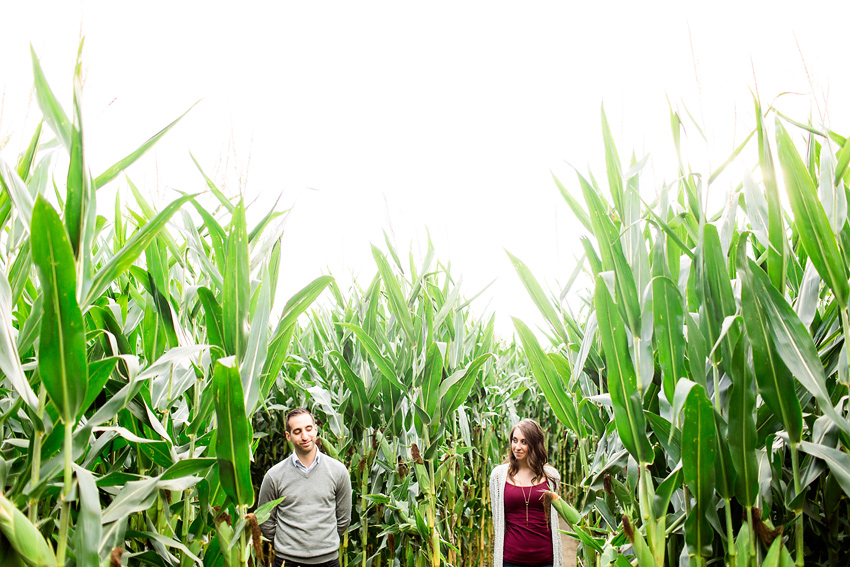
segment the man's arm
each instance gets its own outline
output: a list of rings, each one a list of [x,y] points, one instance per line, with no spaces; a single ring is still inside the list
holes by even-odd
[[[342,466],[336,485],[336,494],[335,492],[336,506],[337,530],[341,538],[349,527],[351,519],[352,497],[352,491],[350,479],[347,469]]]
[[[257,503],[258,508],[264,504],[279,498],[275,484],[267,471],[262,482]],[[260,525],[261,532],[267,540],[274,542],[275,532],[277,524],[277,505],[271,511],[268,519]]]

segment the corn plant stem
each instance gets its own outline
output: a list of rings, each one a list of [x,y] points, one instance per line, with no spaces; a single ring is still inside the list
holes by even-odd
[[[439,533],[436,522],[436,498],[435,473],[433,460],[428,460],[429,483],[430,487],[428,497],[428,522],[431,528],[431,552],[432,550],[431,563],[432,567],[440,567],[440,540]]]
[[[57,561],[57,565],[62,566],[65,564],[65,558],[70,518],[70,502],[69,498],[72,487],[72,457],[73,425],[70,421],[64,424],[65,431],[64,442],[64,483],[62,497],[62,503],[60,515],[60,529],[56,555]]]
[[[640,467],[639,488],[639,503],[644,524],[646,525],[647,537],[649,541],[650,548],[657,565],[664,565],[664,558],[666,550],[665,542],[666,538],[664,531],[663,523],[656,518],[652,508],[652,503],[654,495],[654,489],[652,483],[651,473],[648,469],[649,464],[643,462]]]
[[[848,310],[850,308],[840,309],[843,331],[843,335],[845,339],[845,343],[843,348],[847,349],[848,348],[846,340],[850,335],[850,315],[848,315]],[[846,351],[848,368],[850,366],[850,351]],[[850,381],[847,385],[848,389],[848,392],[850,392]],[[850,375],[850,368],[847,369],[848,375]],[[841,375],[840,370],[838,375]]]
[[[368,503],[366,496],[368,492],[368,455],[366,447],[366,438],[364,433],[363,446],[364,454],[362,463],[361,478],[361,532],[361,563],[362,567],[366,567],[367,563],[368,525],[367,507]]]
[[[754,532],[752,528],[753,524],[753,511],[752,507],[747,507],[747,527],[749,535],[749,551],[751,558],[751,564],[756,565],[756,550]]]
[[[727,538],[727,554],[729,558],[729,563],[734,566],[735,560],[737,553],[732,522],[731,507],[731,499],[724,498],[724,507],[726,524]]]
[[[250,553],[248,550],[248,529],[242,529],[239,538],[238,560],[240,565],[247,567],[249,563]],[[243,505],[240,505],[236,507],[238,518],[244,519],[247,514],[247,506]]]
[[[802,509],[794,509],[795,517],[795,546],[796,556],[795,565],[802,567],[804,563],[803,520]],[[800,480],[799,463],[799,457],[796,445],[790,443],[790,447],[792,462],[792,469],[794,481],[795,495],[799,495],[802,489]]]
[[[33,450],[31,477],[31,486],[35,487],[38,483],[40,479],[41,455],[43,436],[44,432],[40,430],[35,431]],[[40,420],[43,420],[46,401],[46,390],[42,382],[39,393],[39,398],[37,411],[37,415]],[[33,523],[37,523],[38,501],[37,497],[29,500],[29,520]]]

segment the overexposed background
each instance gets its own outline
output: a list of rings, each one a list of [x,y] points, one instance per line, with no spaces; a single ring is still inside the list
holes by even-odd
[[[160,204],[174,197],[173,189],[196,193],[206,187],[188,152],[229,195],[243,194],[258,217],[280,198],[280,208],[294,207],[286,226],[278,304],[323,272],[335,275],[344,291],[355,276],[366,286],[375,271],[369,243],[384,247],[384,230],[403,256],[411,250],[419,263],[430,235],[440,259],[450,262],[468,297],[497,280],[472,306],[481,316],[496,312],[498,329],[506,336],[514,331],[509,316],[518,316],[533,327],[543,323],[505,255],[505,248],[523,260],[543,284],[556,291],[567,281],[581,254],[578,225],[552,182],[552,173],[577,192],[572,165],[605,181],[600,112],[603,103],[625,168],[632,153],[651,156],[640,185],[648,195],[676,176],[669,107],[702,123],[710,151],[694,127],[685,124],[691,166],[707,172],[720,165],[754,127],[754,92],[766,107],[782,92],[775,105],[795,119],[850,134],[850,84],[843,39],[850,9],[840,2],[702,2],[695,6],[678,2],[522,3],[447,2],[411,3],[108,2],[19,2],[3,6],[4,27],[0,37],[0,156],[10,163],[25,149],[40,114],[32,97],[31,42],[53,89],[68,112],[71,104],[71,79],[79,38],[84,35],[84,124],[90,167],[96,176],[201,99],[200,104],[127,174]],[[733,173],[711,185],[720,202],[736,178]],[[98,194],[100,206],[126,184],[122,176]]]

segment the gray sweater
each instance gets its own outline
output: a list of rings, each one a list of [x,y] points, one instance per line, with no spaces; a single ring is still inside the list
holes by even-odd
[[[319,461],[313,469],[308,472],[298,469],[288,457],[269,470],[263,479],[258,500],[258,506],[284,496],[283,501],[273,509],[269,518],[260,525],[263,535],[273,543],[276,554],[286,560],[307,563],[322,563],[337,558],[340,544],[340,536],[347,530],[351,519],[352,491],[348,471],[342,463],[325,454],[321,454]]]

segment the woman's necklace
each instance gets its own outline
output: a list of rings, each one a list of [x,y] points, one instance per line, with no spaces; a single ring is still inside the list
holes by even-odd
[[[530,487],[530,491],[528,497],[525,496],[524,487],[520,486],[523,497],[525,503],[526,519],[526,527],[528,527],[529,518],[528,509],[530,501],[531,494],[533,493],[533,486]]]

